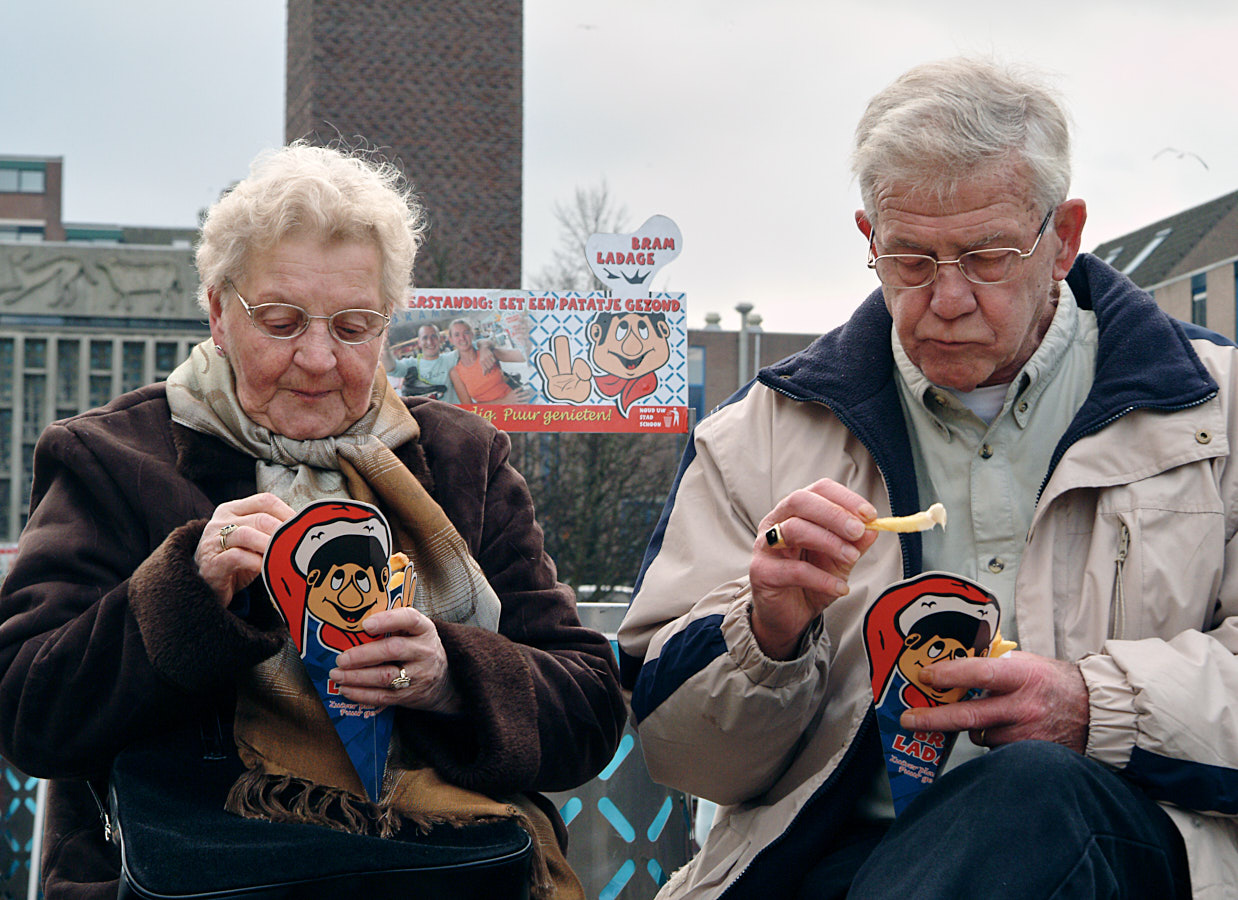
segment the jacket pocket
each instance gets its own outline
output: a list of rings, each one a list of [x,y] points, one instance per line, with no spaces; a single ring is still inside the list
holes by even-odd
[[[1170,638],[1184,631],[1204,629],[1211,616],[1225,568],[1225,515],[1206,466],[1186,466],[1144,480],[1102,489],[1078,491],[1058,499],[1056,509],[1042,521],[1032,541],[1049,540],[1053,544],[1051,572],[1020,574],[1029,583],[1047,575],[1053,588],[1053,654],[1074,659],[1101,650],[1107,639],[1136,640],[1151,637]],[[1020,609],[1020,644],[1024,619],[1036,611]]]
[[[1107,527],[1109,568],[1113,575],[1108,638],[1124,640],[1137,640],[1148,637],[1171,637],[1187,629],[1204,629],[1219,590],[1225,563],[1224,517],[1220,512],[1169,504],[1150,504],[1114,511]]]

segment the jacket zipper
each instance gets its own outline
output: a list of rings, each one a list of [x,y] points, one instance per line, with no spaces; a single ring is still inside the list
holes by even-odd
[[[86,784],[98,809],[103,828],[105,841],[110,843],[119,838],[119,833],[114,827],[107,805],[92,781],[87,779]]]
[[[1113,605],[1109,630],[1109,639],[1122,639],[1125,632],[1124,570],[1130,547],[1130,531],[1126,523],[1122,521],[1119,537],[1118,549],[1115,559],[1115,576],[1113,596]]]
[[[852,762],[861,747],[870,727],[876,724],[874,708],[870,705],[839,765],[835,769],[821,786],[813,792],[813,796],[822,791],[829,791],[831,787]],[[738,883],[761,855],[781,844],[791,832],[798,817],[798,813],[783,831],[766,845],[753,857],[739,874],[729,882],[719,895],[719,900],[725,900],[729,891]],[[801,813],[808,804],[807,801],[801,809]],[[884,773],[884,760],[882,764]]]

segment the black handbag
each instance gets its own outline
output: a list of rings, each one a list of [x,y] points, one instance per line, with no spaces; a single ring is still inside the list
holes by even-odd
[[[114,760],[104,823],[120,850],[122,874],[119,898],[207,898],[225,900],[236,898],[319,898],[368,900],[430,898],[528,898],[533,845],[530,835],[512,820],[459,827],[440,826],[422,834],[408,824],[393,838],[363,836],[309,824],[287,824],[242,818],[224,810],[224,797],[244,768],[231,741],[218,734],[208,737],[198,727],[161,736],[126,749]]]

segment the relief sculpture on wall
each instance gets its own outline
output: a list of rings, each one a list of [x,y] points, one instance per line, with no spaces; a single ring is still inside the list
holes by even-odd
[[[195,296],[197,281],[189,249],[153,250],[125,250],[114,247],[35,247],[15,245],[0,245],[0,312],[34,315],[54,314],[76,316],[113,315],[183,319],[202,318]]]

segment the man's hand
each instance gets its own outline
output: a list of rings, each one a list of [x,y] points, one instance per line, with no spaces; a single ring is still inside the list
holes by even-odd
[[[936,663],[922,670],[920,678],[940,690],[963,687],[988,691],[987,696],[934,707],[909,710],[902,715],[900,723],[905,729],[944,732],[970,731],[974,743],[991,746],[1031,739],[1055,742],[1081,753],[1086,749],[1089,720],[1088,691],[1077,664],[1024,652],[1015,651],[998,659],[980,657]]]
[[[765,654],[775,659],[792,659],[806,629],[822,610],[849,590],[847,579],[854,564],[877,538],[877,532],[865,530],[864,523],[876,517],[876,510],[867,500],[832,480],[824,479],[784,497],[760,523],[749,569],[752,597],[752,626],[755,638]],[[777,525],[783,544],[773,547],[765,534]]]
[[[588,363],[584,358],[571,359],[569,338],[565,335],[557,335],[553,341],[554,355],[544,352],[539,354],[537,362],[545,383],[545,394],[552,399],[569,401],[579,403],[585,402],[590,397],[592,373]]]

